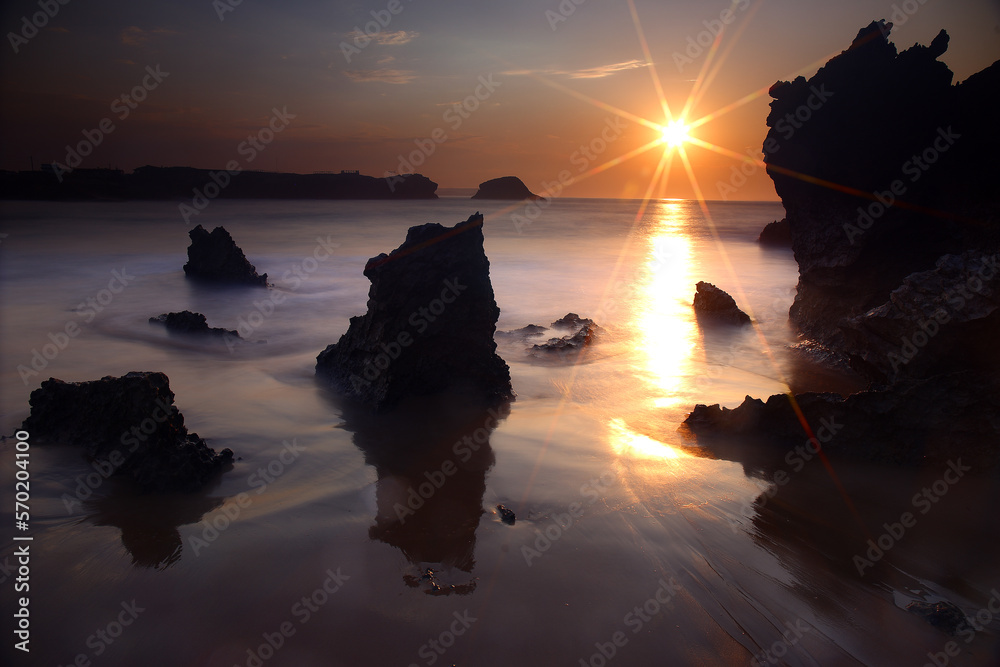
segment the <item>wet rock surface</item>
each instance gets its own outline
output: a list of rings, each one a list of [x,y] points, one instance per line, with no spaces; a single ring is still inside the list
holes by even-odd
[[[496,508],[502,522],[509,525],[514,525],[516,521],[516,513],[502,504],[497,504]]]
[[[254,266],[247,259],[242,250],[224,227],[217,227],[210,233],[200,225],[188,232],[192,243],[187,249],[188,261],[183,267],[187,277],[203,281],[228,284],[241,284],[267,287],[267,274],[258,275]]]
[[[169,332],[174,333],[200,335],[215,337],[223,337],[228,336],[239,338],[237,330],[227,330],[223,328],[213,328],[208,326],[206,316],[202,314],[186,311],[166,313],[148,319],[150,323],[163,324]]]
[[[551,329],[572,331],[573,333],[560,337],[554,337],[542,343],[532,345],[528,350],[528,354],[534,358],[550,361],[567,357],[573,359],[587,347],[597,340],[605,331],[590,319],[581,317],[577,314],[572,312],[551,323]],[[536,327],[539,334],[549,330],[543,327]]]
[[[166,374],[155,372],[131,372],[121,377],[107,376],[99,380],[69,383],[53,378],[43,382],[30,396],[31,413],[22,426],[41,442],[63,443],[82,447],[88,460],[100,462],[115,474],[131,478],[141,490],[150,492],[193,491],[201,488],[233,461],[233,452],[228,448],[217,454],[198,434],[188,432],[182,415],[173,404],[174,397]]]
[[[496,404],[513,398],[508,365],[496,354],[495,330],[500,311],[496,303],[489,274],[489,262],[483,249],[483,216],[478,213],[450,228],[434,223],[411,227],[403,244],[391,252],[369,259],[363,274],[371,281],[367,314],[351,318],[347,333],[317,356],[316,375],[376,410],[386,410],[408,396],[422,396],[447,391],[466,391],[481,398],[484,404]]]
[[[750,317],[739,309],[735,301],[729,294],[710,283],[699,281],[696,286],[696,292],[693,303],[696,315],[700,322],[711,324],[725,324],[741,326],[751,323]]]
[[[575,333],[558,338],[551,338],[547,342],[533,345],[528,352],[533,356],[543,358],[550,358],[557,355],[580,352],[594,341],[600,329],[594,323],[582,325]]]

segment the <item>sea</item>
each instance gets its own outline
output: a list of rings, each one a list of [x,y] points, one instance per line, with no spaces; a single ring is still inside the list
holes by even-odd
[[[855,391],[858,379],[816,366],[791,347],[799,341],[787,318],[799,274],[791,250],[758,245],[759,230],[784,215],[780,203],[559,199],[531,204],[449,198],[427,201],[215,201],[186,220],[175,202],[4,202],[0,208],[0,490],[5,528],[0,532],[1,636],[3,664],[253,667],[367,666],[844,665],[923,665],[938,653],[957,665],[997,665],[996,619],[968,636],[949,637],[906,609],[912,601],[954,600],[971,616],[1000,580],[992,529],[980,522],[983,504],[997,491],[969,474],[924,517],[909,498],[942,475],[940,470],[897,470],[804,456],[787,464],[786,476],[766,474],[740,454],[717,454],[694,438],[682,423],[697,403],[734,408],[745,400],[793,391]],[[532,338],[498,335],[498,352],[509,365],[516,399],[499,411],[485,412],[456,399],[430,399],[386,415],[365,414],[315,378],[315,357],[366,310],[369,282],[362,273],[367,259],[400,246],[410,226],[433,222],[451,226],[480,211],[501,332],[551,323],[569,313],[593,319],[602,331],[582,355],[532,355],[531,346],[563,331]],[[29,530],[15,528],[16,433],[29,412],[29,396],[44,380],[85,381],[132,371],[165,372],[189,430],[236,455],[234,466],[199,494],[140,495],[63,444],[30,444]],[[183,270],[191,228],[224,226],[272,286],[267,288],[208,287],[186,280]],[[754,320],[753,327],[701,327],[691,305],[699,280],[724,288]],[[240,344],[172,336],[148,318],[181,309],[204,313],[210,326],[238,330]],[[866,552],[909,509],[918,523]],[[30,575],[21,582],[18,557],[30,546]],[[30,655],[15,647],[21,625],[28,625]],[[30,621],[15,619],[19,597],[29,597]],[[516,513],[513,524],[501,520],[500,504]]]

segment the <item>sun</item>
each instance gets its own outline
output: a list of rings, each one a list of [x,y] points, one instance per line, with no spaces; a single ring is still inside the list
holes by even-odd
[[[689,133],[691,129],[682,119],[669,121],[666,125],[661,127],[661,142],[673,148],[678,148],[691,140]]]

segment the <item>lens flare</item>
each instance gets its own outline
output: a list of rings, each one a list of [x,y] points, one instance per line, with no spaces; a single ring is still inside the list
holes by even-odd
[[[691,141],[691,137],[689,133],[691,129],[683,120],[678,119],[671,121],[661,129],[661,142],[672,148],[678,148]]]

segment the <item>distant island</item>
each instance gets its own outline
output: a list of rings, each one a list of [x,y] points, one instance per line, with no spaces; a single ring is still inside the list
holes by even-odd
[[[252,171],[235,171],[199,169],[187,167],[141,167],[128,174],[119,169],[78,169],[59,174],[47,164],[39,171],[0,171],[0,199],[57,200],[185,200],[197,196],[231,199],[436,199],[437,183],[419,174],[408,174],[385,177],[365,176],[356,171],[304,174]]]
[[[516,176],[506,176],[489,180],[480,184],[479,189],[472,197],[472,199],[517,200],[536,200],[545,198],[530,192],[526,185]]]

